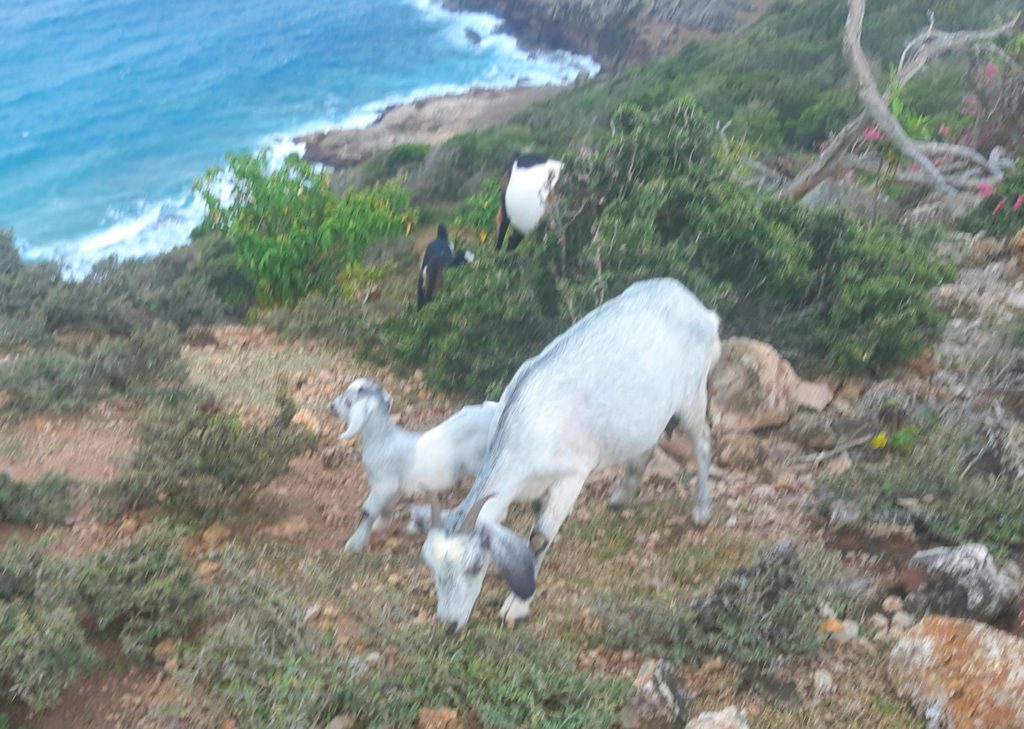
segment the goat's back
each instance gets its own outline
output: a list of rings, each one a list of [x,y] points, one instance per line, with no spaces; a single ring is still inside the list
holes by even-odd
[[[548,455],[557,459],[558,448],[589,454],[599,466],[633,458],[654,445],[670,418],[696,403],[705,403],[707,376],[719,353],[718,317],[677,280],[665,278],[638,282],[596,309],[550,343],[538,356],[524,364],[502,396],[504,410],[494,442],[517,443],[519,448],[548,450]]]

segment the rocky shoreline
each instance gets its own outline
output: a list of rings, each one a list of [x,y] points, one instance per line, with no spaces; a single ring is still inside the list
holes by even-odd
[[[334,129],[297,137],[295,141],[305,144],[304,159],[329,165],[338,170],[355,166],[381,151],[406,143],[437,145],[460,133],[490,127],[504,122],[529,105],[552,97],[570,86],[515,87],[500,89],[473,89],[464,93],[432,97],[387,108],[372,125],[363,129]]]
[[[441,0],[446,8],[457,11],[483,11],[503,17],[503,31],[514,35],[523,47],[530,49],[564,49],[595,57],[606,71],[665,56],[690,42],[736,31],[755,19],[772,0],[649,0],[640,8],[630,0],[574,0],[568,3],[551,0],[528,0],[524,2],[505,0]],[[332,129],[298,137],[294,140],[305,144],[305,159],[326,164],[338,170],[353,167],[379,152],[401,144],[412,143],[436,145],[457,134],[502,124],[527,106],[564,91],[568,86],[473,89],[465,93],[433,97],[389,108],[366,129]]]

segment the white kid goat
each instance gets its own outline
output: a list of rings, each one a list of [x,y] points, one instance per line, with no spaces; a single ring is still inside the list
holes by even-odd
[[[344,548],[358,551],[365,545],[378,518],[388,516],[401,499],[408,498],[421,491],[436,493],[453,488],[464,476],[476,476],[484,457],[488,438],[499,404],[491,402],[465,407],[437,426],[424,432],[413,432],[397,426],[390,419],[391,398],[378,384],[369,379],[359,378],[330,404],[335,417],[348,422],[341,440],[362,434],[362,459],[370,489],[369,495],[363,504],[360,524]]]
[[[512,590],[501,610],[502,618],[511,623],[528,615],[537,573],[546,553],[594,468],[625,463],[626,470],[611,500],[621,506],[633,496],[659,438],[669,424],[678,424],[693,443],[697,466],[697,493],[691,519],[701,527],[710,520],[711,502],[707,484],[710,461],[710,431],[706,421],[708,377],[720,354],[719,318],[677,280],[664,278],[637,282],[587,315],[522,365],[500,398],[501,413],[480,471],[467,497],[442,518],[436,499],[432,501],[431,523],[421,553],[435,580],[438,619],[453,633],[465,627],[480,591],[487,566],[492,560]],[[542,502],[529,541],[501,525],[512,502]]]

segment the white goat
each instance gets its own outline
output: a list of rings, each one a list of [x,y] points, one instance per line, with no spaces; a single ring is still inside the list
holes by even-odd
[[[611,501],[621,505],[633,496],[659,437],[669,424],[681,425],[694,445],[698,470],[696,503],[691,514],[695,524],[703,526],[710,520],[711,502],[707,484],[710,459],[710,432],[706,419],[708,375],[720,355],[719,318],[678,281],[666,278],[635,283],[576,323],[520,368],[500,398],[501,413],[479,474],[465,499],[442,519],[436,500],[432,502],[431,526],[420,554],[435,576],[438,618],[452,633],[465,627],[480,591],[486,567],[492,559],[512,590],[501,610],[502,618],[511,623],[528,615],[538,569],[592,469],[623,462],[627,467]],[[539,500],[543,503],[529,541],[501,525],[512,502]]]
[[[465,407],[437,426],[425,432],[412,432],[398,426],[390,420],[391,398],[378,384],[369,379],[359,378],[331,403],[331,411],[340,419],[348,422],[341,439],[362,435],[362,459],[370,489],[369,495],[363,504],[360,524],[344,548],[358,551],[365,545],[378,518],[388,516],[399,501],[421,491],[437,493],[452,488],[465,476],[475,476],[482,462],[498,406],[494,401]]]

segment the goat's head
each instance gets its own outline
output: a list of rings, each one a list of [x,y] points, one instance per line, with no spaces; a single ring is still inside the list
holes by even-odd
[[[502,525],[476,519],[487,497],[477,501],[470,509],[460,526],[445,529],[436,499],[431,504],[431,525],[421,551],[422,558],[434,575],[437,598],[437,618],[452,633],[462,630],[467,623],[480,592],[487,568],[492,561],[517,597],[524,599],[531,597],[535,589],[534,556],[527,541]]]
[[[334,399],[330,406],[332,413],[338,418],[347,422],[347,430],[339,437],[343,439],[353,437],[361,431],[370,415],[374,412],[381,409],[386,413],[390,411],[392,401],[390,395],[375,382],[366,378],[358,378],[350,384],[346,391]]]

